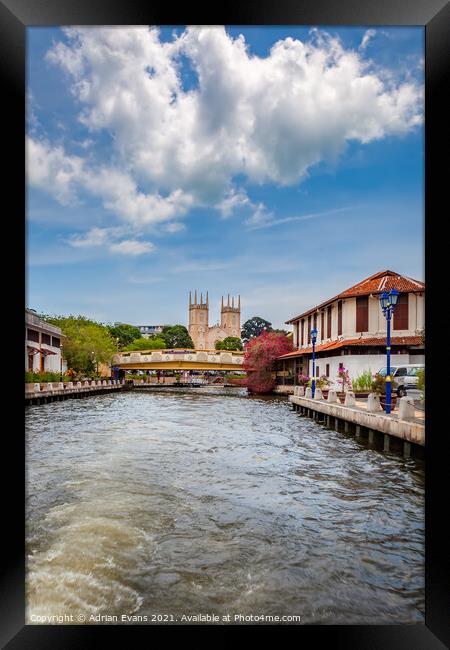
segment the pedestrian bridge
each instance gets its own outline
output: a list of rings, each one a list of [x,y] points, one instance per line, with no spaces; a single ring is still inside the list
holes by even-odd
[[[124,352],[114,355],[111,365],[124,370],[130,370],[134,369],[149,370],[242,370],[244,353],[240,351],[177,349],[166,349],[162,350],[154,350],[130,352]]]

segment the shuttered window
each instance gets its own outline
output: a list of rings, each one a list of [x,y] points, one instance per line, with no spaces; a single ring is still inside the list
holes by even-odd
[[[356,297],[356,332],[368,332],[368,296]]]
[[[296,332],[296,343],[297,349],[299,346],[299,323],[298,320],[295,324]]]
[[[342,301],[339,301],[338,304],[338,335],[342,335]]]
[[[326,364],[326,377],[329,377],[330,375],[330,364]]]
[[[323,341],[325,337],[325,313],[323,310],[321,313],[321,340]]]
[[[28,329],[27,332],[27,336],[28,340],[33,341],[39,343],[39,332],[35,330],[32,329]]]
[[[332,332],[332,308],[330,305],[327,309],[327,338],[331,338]]]
[[[301,322],[301,344],[303,347],[304,343],[304,319],[302,319]]]
[[[307,336],[307,341],[309,345],[311,341],[311,316],[308,317],[307,325],[308,329]]]
[[[409,294],[401,294],[399,295],[397,304],[395,308],[393,322],[393,330],[408,330],[409,328],[408,310],[409,304],[408,298]]]
[[[41,335],[41,341],[43,344],[50,345],[51,343],[51,339],[50,335],[43,333]]]

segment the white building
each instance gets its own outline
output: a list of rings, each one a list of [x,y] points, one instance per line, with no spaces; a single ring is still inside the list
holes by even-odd
[[[136,327],[138,327],[140,331],[143,338],[148,338],[151,336],[159,334],[163,331],[163,325],[139,325]]]
[[[61,329],[46,322],[40,319],[33,310],[25,309],[25,371],[43,372],[46,371],[57,372],[66,371],[66,363],[61,364],[61,346],[63,337]]]
[[[277,362],[277,369],[287,371],[295,378],[300,374],[312,375],[312,346],[309,334],[314,327],[318,330],[316,345],[316,377],[324,375],[335,383],[337,379],[340,366],[347,369],[352,380],[369,369],[373,374],[386,365],[386,340],[387,324],[380,305],[380,295],[394,288],[400,293],[391,324],[391,366],[415,363],[424,363],[425,353],[422,332],[425,326],[425,283],[386,270],[371,276],[339,294],[287,321],[293,328],[293,341],[294,351],[280,357]]]

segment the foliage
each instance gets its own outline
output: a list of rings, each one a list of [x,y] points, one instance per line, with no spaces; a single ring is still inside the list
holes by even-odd
[[[342,367],[339,368],[338,373],[338,381],[341,383],[342,391],[344,391],[346,386],[350,391],[352,387],[352,383],[349,375],[349,371],[342,366]]]
[[[25,383],[40,383],[61,382],[61,376],[59,372],[51,372],[49,371],[39,372],[25,371]],[[72,377],[66,373],[63,377],[62,381],[67,382],[72,381]]]
[[[128,324],[121,324],[123,323],[113,326],[108,326],[109,331],[114,340],[118,340],[118,347],[121,349],[135,341],[137,339],[141,339],[142,337],[139,328]]]
[[[425,393],[425,370],[424,368],[417,370],[417,375],[418,379],[417,384],[417,389]]]
[[[221,341],[216,341],[215,346],[215,350],[243,350],[243,345],[241,339],[237,337],[233,337],[229,336],[231,337],[227,337]]]
[[[194,349],[194,344],[185,326],[179,324],[171,326],[164,326],[162,333],[158,336],[163,339],[166,345],[165,348],[172,348],[176,349],[181,348],[190,349]]]
[[[159,349],[163,349],[167,346],[165,342],[161,336],[152,336],[147,339],[142,337],[134,340],[129,344],[123,348],[123,351],[155,350]]]
[[[265,331],[259,336],[251,339],[245,347],[244,364],[244,368],[248,373],[248,387],[251,392],[260,393],[266,393],[272,391],[275,384],[275,380],[272,375],[272,369],[273,361],[279,356],[292,350],[292,343],[285,335],[272,332]]]
[[[310,379],[309,375],[299,374],[298,377],[298,383],[299,385],[304,387],[307,386],[310,381]]]
[[[373,376],[370,370],[360,374],[359,376],[352,380],[353,390],[356,392],[367,392],[372,390]]]
[[[67,316],[43,316],[44,320],[60,328],[65,336],[62,343],[63,355],[69,366],[77,372],[90,373],[95,372],[98,363],[109,363],[117,348],[116,342],[113,338],[107,326],[89,319],[81,315],[77,316],[71,315]]]
[[[254,316],[243,324],[241,334],[242,342],[247,343],[252,339],[257,337],[261,335],[264,330],[267,332],[272,332],[272,324],[264,319],[258,316]]]
[[[379,395],[384,395],[386,392],[386,377],[379,374],[375,374],[373,380],[371,390]],[[397,386],[397,382],[391,378],[391,389],[395,389]]]
[[[331,383],[329,379],[324,375],[323,374],[320,378],[316,378],[315,383],[316,388],[324,389],[328,387]],[[311,377],[308,381],[307,385],[311,387],[312,385],[312,379]]]

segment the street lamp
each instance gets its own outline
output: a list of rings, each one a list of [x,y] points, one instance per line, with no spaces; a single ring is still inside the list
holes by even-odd
[[[64,381],[63,380],[63,346],[61,342],[60,347],[60,382]]]
[[[386,406],[385,410],[386,414],[391,414],[391,396],[392,394],[390,360],[391,343],[390,330],[390,324],[393,313],[397,304],[399,292],[395,289],[391,289],[389,293],[383,292],[380,297],[380,303],[382,310],[387,322],[387,336],[386,347],[387,359],[386,382]]]
[[[312,346],[312,397],[314,400],[315,392],[315,345],[317,337],[318,331],[316,328],[312,328],[310,336],[311,336]]]

